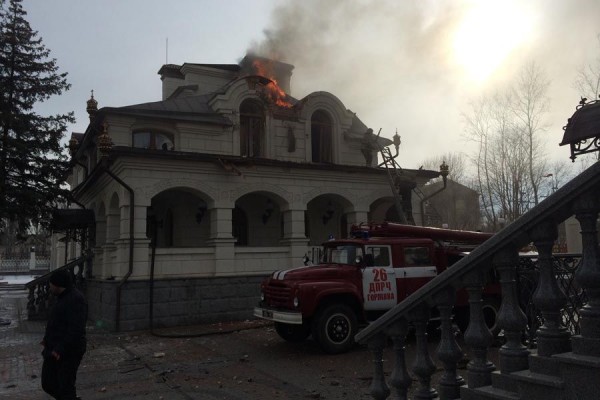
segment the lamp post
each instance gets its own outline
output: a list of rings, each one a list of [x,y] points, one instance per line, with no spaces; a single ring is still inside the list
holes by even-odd
[[[600,117],[600,100],[588,102],[586,98],[582,98],[578,105],[574,114],[568,120],[567,125],[563,128],[564,132],[563,140],[559,145],[570,145],[571,158],[574,163],[576,156],[597,151],[600,155],[600,133],[597,128]]]
[[[503,217],[501,215],[497,220],[501,231],[505,226],[506,220],[504,217]]]
[[[543,176],[545,178],[550,178],[551,182],[551,192],[550,194],[554,193],[558,188],[558,183],[556,177],[551,173],[549,173]]]

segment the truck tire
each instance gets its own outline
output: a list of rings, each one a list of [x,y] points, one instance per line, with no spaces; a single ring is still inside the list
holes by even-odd
[[[300,325],[275,322],[275,329],[278,335],[283,339],[289,342],[296,343],[302,342],[309,337],[310,333],[310,329],[308,325],[304,324]]]
[[[500,332],[497,322],[500,305],[499,299],[489,298],[483,299],[482,309],[485,323],[495,339]],[[464,335],[469,325],[469,306],[456,308],[454,319],[457,326]]]
[[[497,324],[498,320],[498,316],[500,307],[500,300],[493,298],[486,298],[483,302],[482,309],[484,317],[484,320],[493,337],[496,338],[500,332],[500,329]]]
[[[358,329],[357,317],[354,311],[348,306],[341,304],[334,304],[325,307],[319,311],[313,322],[313,336],[323,350],[330,354],[336,354],[344,352],[348,350],[355,344],[354,339]]]

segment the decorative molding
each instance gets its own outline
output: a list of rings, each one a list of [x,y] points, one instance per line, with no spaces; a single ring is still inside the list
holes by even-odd
[[[216,188],[199,179],[179,178],[175,178],[173,179],[161,179],[154,184],[143,187],[138,190],[145,198],[149,200],[158,194],[167,190],[171,189],[186,188],[201,193],[210,207],[214,201],[218,198],[218,192]]]

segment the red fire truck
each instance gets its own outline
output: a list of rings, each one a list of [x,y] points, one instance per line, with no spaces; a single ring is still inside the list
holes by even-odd
[[[291,342],[299,342],[312,335],[326,353],[339,353],[348,350],[354,343],[354,337],[360,327],[377,318],[458,260],[493,235],[488,233],[421,227],[386,222],[381,224],[352,226],[350,238],[325,242],[320,263],[287,270],[276,271],[261,284],[261,302],[254,310],[254,316],[275,322],[276,332],[284,339]],[[499,290],[489,286],[485,290],[484,313],[492,331],[500,302]],[[459,294],[455,310],[458,322],[467,323],[464,316],[468,314],[466,296]]]

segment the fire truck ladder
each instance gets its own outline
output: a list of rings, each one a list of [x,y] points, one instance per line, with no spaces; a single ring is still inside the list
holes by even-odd
[[[396,209],[399,217],[400,223],[404,224],[408,223],[402,204],[402,199],[398,191],[397,182],[402,174],[403,170],[392,155],[389,147],[383,147],[376,138],[374,141],[379,150],[383,161],[378,166],[382,166],[386,169],[389,183],[393,196]],[[381,130],[381,128],[376,136],[379,137]]]

